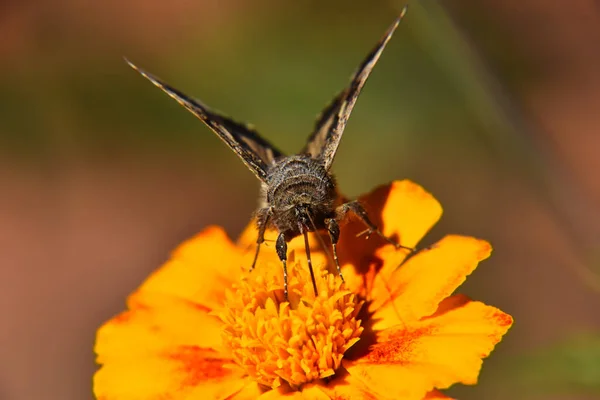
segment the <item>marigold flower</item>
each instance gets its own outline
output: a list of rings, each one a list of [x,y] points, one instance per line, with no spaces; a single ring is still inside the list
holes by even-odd
[[[364,228],[356,221],[349,220],[343,228],[338,248],[345,284],[341,280],[315,234],[311,235],[310,247],[317,274],[318,296],[314,293],[301,237],[289,243],[289,302],[284,301],[281,265],[270,242],[276,233],[270,231],[254,272],[247,271],[252,260],[256,231],[251,223],[236,244],[232,243],[220,227],[210,227],[175,250],[170,260],[153,274],[127,299],[128,310],[113,318],[98,330],[95,350],[101,367],[94,377],[94,392],[99,400],[170,399],[272,399],[279,398],[318,399],[449,399],[439,391],[456,383],[475,384],[482,363],[512,324],[512,317],[497,309],[452,293],[490,252],[492,247],[485,241],[463,236],[448,236],[405,261],[407,254],[375,236],[368,239],[357,234]],[[370,216],[384,232],[406,246],[415,246],[441,215],[441,206],[430,194],[412,182],[400,181],[377,189],[361,199]]]

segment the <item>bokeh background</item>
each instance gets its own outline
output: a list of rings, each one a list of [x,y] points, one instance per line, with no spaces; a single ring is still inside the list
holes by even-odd
[[[266,137],[290,153],[300,149],[320,109],[345,85],[350,74],[401,9],[401,1],[318,2],[172,0],[165,2],[130,0],[87,2],[76,0],[1,1],[0,7],[0,399],[91,399],[91,377],[96,368],[92,348],[97,327],[124,307],[125,298],[181,241],[211,224],[224,225],[233,237],[239,233],[256,204],[257,182],[238,159],[201,123],[123,63],[123,55],[186,92],[239,119],[254,123]],[[423,243],[431,243],[446,233],[464,233],[489,239],[495,247],[494,256],[479,267],[461,291],[513,314],[516,324],[484,365],[478,387],[454,387],[448,392],[463,399],[600,399],[600,18],[598,1],[574,0],[570,2],[465,0],[445,1],[415,1],[371,77],[349,122],[334,168],[344,192],[352,197],[390,180],[408,178],[421,183],[444,204],[444,218]]]

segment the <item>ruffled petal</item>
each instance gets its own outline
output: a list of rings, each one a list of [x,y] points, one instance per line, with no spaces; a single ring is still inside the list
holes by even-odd
[[[230,288],[232,284],[240,275],[244,265],[243,258],[244,252],[232,243],[221,227],[209,227],[199,234],[180,245],[174,252],[170,260],[148,278],[139,290],[169,294],[187,299],[212,309],[218,308],[224,303],[225,289]]]
[[[441,205],[434,197],[420,186],[407,180],[393,182],[389,185],[379,187],[372,192],[359,199],[374,224],[379,227],[385,236],[392,238],[403,246],[414,247],[439,219],[442,213]],[[353,292],[364,294],[368,299],[373,288],[384,283],[388,276],[392,273],[408,254],[407,250],[398,250],[374,233],[368,239],[363,235],[357,236],[367,228],[358,218],[350,216],[347,224],[342,226],[340,241],[338,248],[340,259],[348,286]],[[376,278],[382,282],[374,282]]]
[[[410,259],[393,273],[384,284],[380,285],[374,295],[369,309],[374,313],[374,322],[373,329],[380,330],[399,324],[404,324],[430,315],[435,312],[441,301],[450,295],[464,282],[466,278],[477,266],[479,262],[490,256],[492,248],[488,242],[470,237],[458,236],[447,236],[428,249],[422,251]]]
[[[487,357],[512,324],[512,317],[495,308],[479,302],[470,301],[464,296],[457,295],[447,299],[440,306],[438,312],[428,318],[413,323],[409,326],[400,325],[381,332],[377,344],[371,346],[368,353],[355,361],[345,360],[343,364],[351,375],[360,380],[371,389],[380,391],[393,398],[422,398],[434,388],[444,389],[455,383],[476,384],[483,357]]]
[[[128,300],[130,310],[123,312],[106,323],[98,330],[95,348],[98,363],[111,362],[116,359],[132,359],[168,349],[174,346],[197,346],[219,350],[222,342],[221,335],[221,328],[222,324],[218,318],[209,314],[206,308],[195,303],[179,298],[159,293],[148,293],[138,292]]]
[[[243,378],[244,373],[236,367],[229,368],[226,364],[228,360],[222,358],[213,350],[205,349],[195,346],[173,346],[168,350],[149,354],[132,359],[113,360],[108,364],[101,367],[94,377],[94,393],[99,400],[116,400],[209,399],[224,399],[241,390],[248,382]]]

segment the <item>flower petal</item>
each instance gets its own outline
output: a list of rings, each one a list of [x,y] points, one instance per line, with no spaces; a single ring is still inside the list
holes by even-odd
[[[123,312],[106,323],[98,330],[95,349],[98,356],[97,361],[102,364],[108,360],[119,359],[135,358],[171,348],[173,346],[197,346],[219,350],[222,342],[221,337],[221,323],[218,318],[209,314],[207,308],[183,299],[158,293],[149,293],[139,292],[130,298],[129,303],[131,310]]]
[[[237,240],[237,245],[241,248],[248,250],[255,248],[258,235],[257,225],[256,218],[252,218],[248,224],[244,229],[240,235]],[[267,229],[265,233],[265,240],[268,244],[272,240],[276,239],[277,232],[272,229]]]
[[[385,399],[422,400],[425,396],[428,390],[433,388],[429,378],[412,368],[403,368],[386,364],[372,363],[374,364],[356,364],[343,360],[343,364],[354,378],[359,381],[371,391],[375,394],[374,399]]]
[[[99,400],[133,400],[190,399],[224,399],[241,390],[247,383],[243,377],[243,372],[236,368],[227,368],[223,365],[228,361],[221,358],[216,352],[193,346],[173,346],[171,350],[132,359],[113,360],[108,364],[103,366],[94,376],[94,393]]]
[[[384,235],[407,247],[415,247],[421,239],[439,219],[442,213],[441,205],[434,197],[420,186],[408,180],[394,182],[389,185],[379,187],[372,192],[359,199],[372,222],[381,229]],[[368,239],[363,235],[356,237],[367,228],[358,218],[350,216],[347,224],[342,226],[341,231],[340,243],[338,247],[340,262],[344,267],[343,272],[349,287],[353,292],[367,294],[371,287],[375,276],[387,278],[409,253],[405,250],[397,250],[375,234]],[[387,263],[383,261],[391,255],[394,259]]]
[[[437,390],[433,390],[427,394],[423,400],[456,400],[452,398],[445,395],[439,391]]]
[[[453,292],[477,266],[479,262],[489,257],[492,248],[488,242],[470,237],[458,236],[447,236],[430,248],[422,251],[407,261],[391,275],[385,285],[380,285],[374,294],[370,309],[374,314],[375,323],[372,329],[381,330],[399,324],[404,324],[432,314],[437,308],[440,302]]]
[[[383,397],[378,395],[367,387],[359,380],[349,374],[342,367],[336,374],[335,378],[328,383],[320,382],[314,384],[331,399],[340,400],[351,400],[355,399],[368,400],[386,400],[389,398]],[[395,400],[397,399],[388,399],[390,400]]]
[[[409,326],[400,325],[381,332],[378,342],[370,348],[368,353],[355,361],[345,360],[343,364],[351,375],[357,378],[370,388],[386,393],[389,397],[402,398],[424,397],[426,393],[435,388],[446,388],[455,383],[476,384],[483,357],[487,357],[512,324],[512,317],[495,308],[479,302],[470,301],[464,296],[457,295],[447,299],[440,305],[439,311],[430,317],[413,323]]]
[[[181,297],[213,309],[223,305],[226,288],[230,288],[236,277],[240,275],[243,264],[243,252],[232,243],[221,227],[209,227],[199,234],[180,245],[174,252],[170,260],[148,278],[139,290],[152,292],[165,293]]]
[[[393,181],[390,185],[380,187],[360,199],[369,213],[369,217],[376,223],[382,222],[378,225],[386,237],[398,237],[400,243],[409,247],[415,247],[422,238],[437,222],[441,216],[442,212],[441,206],[435,198],[421,186],[409,180]]]
[[[288,387],[279,386],[277,388],[267,391],[257,398],[259,400],[275,400],[277,399],[302,400],[302,392],[292,390]]]
[[[258,398],[263,392],[263,391],[257,382],[248,378],[249,383],[248,383],[241,390],[230,397],[227,398],[227,400],[254,400]]]
[[[307,386],[302,388],[301,391],[293,390],[287,386],[281,386],[277,388],[266,392],[256,399],[263,400],[288,399],[289,400],[330,400],[330,398],[321,391],[315,386]]]

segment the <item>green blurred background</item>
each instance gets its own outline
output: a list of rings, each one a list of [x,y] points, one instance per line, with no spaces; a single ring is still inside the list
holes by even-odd
[[[254,123],[262,134],[288,153],[300,149],[322,107],[346,84],[351,73],[403,6],[399,1],[316,2],[172,0],[168,2],[120,1],[38,0],[0,3],[0,243],[2,247],[0,289],[0,399],[91,399],[91,376],[96,368],[92,351],[96,327],[123,308],[125,297],[185,239],[209,224],[224,225],[233,237],[239,233],[256,204],[257,180],[205,126],[124,64],[123,55],[187,93],[241,120]],[[431,243],[447,233],[473,234],[493,242],[494,257],[482,264],[460,291],[514,315],[516,324],[484,365],[478,387],[453,387],[448,393],[464,399],[595,399],[600,397],[600,275],[598,244],[600,228],[600,46],[600,8],[595,1],[574,0],[567,6],[539,0],[494,2],[489,0],[415,1],[366,86],[347,127],[334,167],[343,191],[352,197],[393,179],[411,178],[426,187],[444,204],[444,217],[423,243]]]

